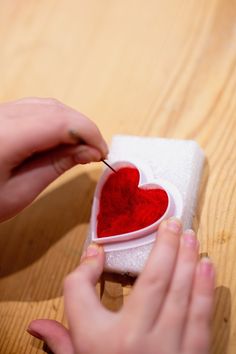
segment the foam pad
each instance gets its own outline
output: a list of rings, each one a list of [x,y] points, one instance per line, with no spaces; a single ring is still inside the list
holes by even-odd
[[[171,183],[177,187],[182,196],[183,204],[182,220],[184,229],[191,227],[193,218],[195,211],[199,187],[204,164],[204,155],[198,144],[195,141],[157,138],[117,135],[113,137],[108,160],[112,163],[119,161],[142,161],[151,168],[154,178],[161,178]],[[106,255],[105,270],[110,272],[123,273],[135,276],[139,274],[143,268],[153,244],[150,244],[122,250],[106,251]],[[91,232],[89,232],[85,247],[91,242]]]

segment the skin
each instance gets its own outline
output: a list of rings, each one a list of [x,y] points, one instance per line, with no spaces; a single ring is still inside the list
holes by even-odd
[[[60,175],[70,168],[78,164],[85,164],[94,161],[99,161],[105,158],[108,152],[107,146],[99,130],[93,122],[80,113],[69,107],[53,99],[29,98],[0,105],[0,139],[1,143],[0,156],[0,203],[1,207],[0,216],[0,222],[13,216],[33,201],[38,194],[48,185]]]
[[[65,328],[56,321],[48,320],[34,320],[28,328],[28,332],[45,341],[55,354],[144,354],[209,354],[210,338],[210,323],[212,311],[215,276],[213,265],[208,258],[198,259],[198,242],[192,229],[181,233],[181,224],[178,220],[172,219],[161,224],[156,242],[144,270],[139,277],[129,298],[119,312],[115,313],[109,311],[102,306],[96,295],[95,286],[103,270],[104,260],[103,249],[95,245],[91,245],[83,256],[79,267],[66,277],[64,284],[65,310],[70,329]]]
[[[132,292],[125,304],[117,313],[110,312],[102,306],[95,292],[95,286],[104,268],[104,253],[102,247],[92,244],[81,258],[81,264],[66,277],[64,284],[65,311],[68,322],[68,328],[55,321],[45,319],[35,320],[29,325],[28,332],[46,343],[55,354],[200,354],[209,354],[210,338],[210,323],[212,311],[215,280],[214,266],[208,258],[198,259],[199,244],[192,230],[182,231],[181,221],[169,218],[160,225],[157,238],[145,267],[135,284]],[[77,164],[83,164],[104,159],[108,152],[107,145],[95,124],[81,114],[57,101],[50,99],[30,98],[0,105],[0,139],[1,143],[0,158],[0,221],[8,219],[31,203],[43,189],[65,171]]]

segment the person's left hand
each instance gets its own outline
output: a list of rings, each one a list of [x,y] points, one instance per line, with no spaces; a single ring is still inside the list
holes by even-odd
[[[113,313],[103,307],[96,296],[95,285],[103,270],[104,254],[101,247],[91,245],[82,259],[81,265],[67,277],[64,284],[65,310],[69,325],[69,330],[57,322],[50,320],[36,320],[31,323],[28,329],[29,333],[45,341],[55,354],[176,354],[208,354],[210,343],[210,322],[213,302],[214,282],[214,267],[208,258],[198,261],[198,242],[193,231],[185,231],[181,236],[181,224],[176,220],[171,219],[161,224],[158,232],[158,236],[146,265],[138,279],[131,294],[120,311]]]
[[[104,159],[108,152],[107,146],[100,132],[95,124],[90,120],[80,113],[54,99],[28,98],[0,105],[0,140],[1,144],[0,153],[0,222],[14,215],[25,207],[50,183],[65,171],[77,164],[83,164]]]

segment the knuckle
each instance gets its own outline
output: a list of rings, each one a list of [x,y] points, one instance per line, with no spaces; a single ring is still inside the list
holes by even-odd
[[[57,124],[61,125],[61,127],[62,129],[65,123],[65,113],[64,115],[65,110],[65,106],[60,102],[56,99],[52,98],[44,98],[42,104],[46,107],[47,111],[51,113],[51,119],[55,118],[54,119],[56,120]]]
[[[61,102],[58,100],[54,98],[50,97],[45,97],[47,98],[39,98],[39,102],[42,102],[40,103],[54,106],[61,106]]]
[[[201,335],[197,333],[193,334],[191,338],[191,348],[194,348],[194,352],[199,353],[203,353],[208,352],[209,344],[210,344],[208,332],[206,331],[205,333]]]
[[[73,156],[69,156],[62,158],[56,158],[52,156],[51,161],[51,163],[56,174],[58,176],[62,175],[63,173],[72,167],[76,164],[75,158]]]
[[[20,104],[37,104],[41,102],[41,98],[40,97],[28,96],[29,97],[24,97],[19,99],[15,101],[15,103]]]
[[[177,252],[178,249],[180,244],[180,239],[179,235],[176,234],[171,232],[172,231],[167,231],[162,239],[162,241],[166,248],[167,248],[172,252]]]
[[[40,107],[45,110],[50,116],[50,120],[53,120],[53,118],[62,129],[65,123],[65,119],[66,115],[65,114],[66,108],[61,102],[54,98],[41,98],[40,100],[39,98],[38,104],[42,106]]]
[[[178,307],[184,308],[188,305],[189,301],[189,297],[187,292],[186,294],[186,289],[183,287],[178,287],[171,290],[170,291],[170,297],[173,304],[178,304]]]
[[[212,299],[210,299],[200,296],[202,297],[196,297],[193,301],[193,305],[192,318],[193,322],[197,325],[199,324],[202,326],[208,326],[211,321],[213,308],[213,304]]]
[[[55,172],[57,176],[59,176],[65,172],[65,170],[63,166],[62,165],[61,161],[53,158],[51,159],[51,163]]]
[[[26,98],[22,98],[16,101],[16,103],[29,104],[37,104],[48,105],[52,105],[56,106],[57,105],[61,105],[61,102],[54,98],[46,97],[24,97]]]
[[[122,344],[121,349],[119,353],[133,354],[137,352],[137,350],[139,347],[139,337],[135,331],[134,330],[130,330],[125,333],[123,333],[122,338],[123,338],[121,342]]]
[[[193,317],[193,319],[194,323],[202,325],[207,324],[209,322],[210,322],[206,313],[202,311],[196,311]]]
[[[157,292],[155,293],[161,294],[165,292],[167,288],[168,283],[166,279],[162,276],[157,274],[154,272],[148,272],[143,279],[143,285],[147,290]]]

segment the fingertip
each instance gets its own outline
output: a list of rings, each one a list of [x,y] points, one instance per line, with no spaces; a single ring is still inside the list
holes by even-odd
[[[215,269],[214,265],[212,261],[209,257],[202,257],[198,265],[197,272],[197,273],[200,277],[209,278],[214,280],[215,276]]]
[[[28,333],[38,339],[42,340],[46,343],[44,347],[50,348],[50,351],[48,348],[48,353],[56,353],[60,354],[65,353],[70,354],[74,353],[74,352],[69,332],[63,325],[55,320],[43,319],[38,319],[31,322],[28,327],[27,330]]]
[[[158,235],[157,242],[160,237],[160,239],[168,237],[178,236],[179,240],[182,232],[182,223],[180,219],[173,217],[167,219],[162,221],[159,227],[158,231]]]
[[[183,232],[182,243],[182,244],[185,248],[194,250],[196,254],[199,249],[199,242],[197,238],[196,233],[191,229],[187,229]]]
[[[37,319],[30,322],[27,329],[26,330],[29,334],[38,339],[43,340],[44,340],[44,331],[45,327],[47,327],[50,320],[44,319]]]
[[[99,150],[89,146],[85,145],[82,145],[77,148],[75,153],[74,155],[76,163],[80,164],[84,164],[92,162],[97,162],[101,161],[102,156]]]
[[[98,150],[101,154],[101,159],[103,159],[107,157],[109,151],[108,146],[100,130],[96,124],[95,123],[95,122],[85,116],[81,113],[74,111],[76,113],[77,119],[79,114],[79,116],[80,120],[72,123],[71,124],[68,130],[68,133],[70,138],[74,143],[81,144],[85,144],[89,146],[93,147]]]
[[[168,219],[166,225],[167,229],[172,232],[176,234],[180,234],[182,230],[182,224],[181,220],[175,217],[172,217]]]
[[[90,283],[95,285],[99,278],[102,272],[104,267],[105,257],[103,247],[92,242],[84,252],[81,257],[80,261],[80,265],[73,271],[69,274],[67,276],[64,282],[64,289],[68,293],[73,289],[74,289],[77,283]]]
[[[29,326],[26,330],[28,333],[29,334],[34,337],[40,340],[44,340],[43,339],[42,335]]]
[[[104,251],[103,247],[95,243],[91,243],[82,255],[80,264],[92,264],[96,265],[101,266],[103,267],[105,255],[104,256]]]
[[[213,295],[215,287],[216,274],[214,265],[210,258],[208,257],[202,257],[197,266],[196,272],[195,283],[195,292],[200,295],[210,297]]]
[[[106,159],[109,153],[109,149],[107,143],[106,144],[105,140],[103,140],[100,145],[101,150],[102,154],[102,159]]]

